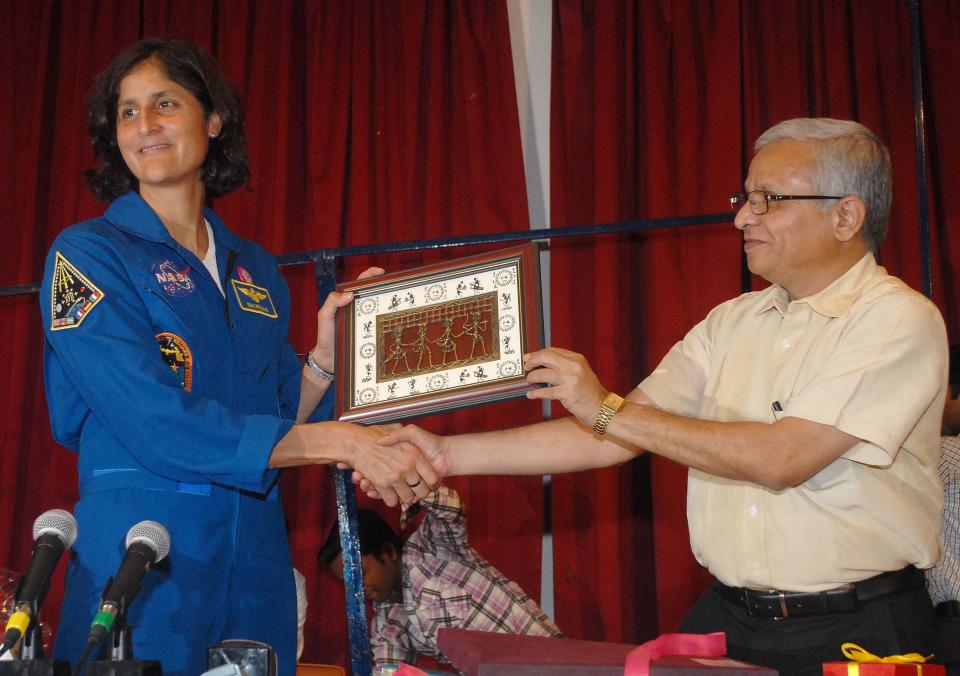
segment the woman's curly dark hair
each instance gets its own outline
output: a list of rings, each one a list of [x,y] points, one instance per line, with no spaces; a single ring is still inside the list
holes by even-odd
[[[86,172],[87,182],[98,200],[110,201],[139,187],[138,179],[131,173],[123,159],[117,144],[117,106],[121,81],[137,65],[150,58],[156,58],[168,78],[185,88],[200,102],[206,119],[215,112],[221,117],[221,131],[211,140],[201,169],[207,196],[214,197],[224,195],[245,184],[249,177],[242,109],[237,95],[211,56],[194,43],[185,40],[152,38],[139,41],[117,56],[97,78],[88,98],[88,129],[99,168]]]

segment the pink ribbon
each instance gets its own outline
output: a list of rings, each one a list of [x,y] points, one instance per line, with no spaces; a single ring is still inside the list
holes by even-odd
[[[719,657],[726,654],[725,632],[718,632],[709,634],[664,634],[639,646],[628,654],[625,665],[624,676],[649,676],[650,662],[665,656]]]
[[[426,672],[406,663],[400,663],[398,667],[394,672],[393,676],[428,676]]]

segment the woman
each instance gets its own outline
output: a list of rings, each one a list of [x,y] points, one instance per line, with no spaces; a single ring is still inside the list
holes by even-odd
[[[242,117],[237,99],[210,56],[191,43],[177,40],[143,40],[125,51],[99,76],[89,103],[89,126],[100,167],[88,177],[96,195],[112,202],[102,217],[71,226],[58,236],[48,256],[41,296],[46,339],[45,379],[52,426],[57,442],[79,453],[80,498],[76,510],[80,536],[71,557],[54,657],[74,661],[82,651],[103,588],[120,563],[128,528],[145,519],[157,520],[170,531],[171,553],[146,579],[128,614],[137,659],[161,659],[164,673],[194,676],[206,670],[206,648],[228,637],[266,641],[278,651],[282,673],[293,674],[296,631],[294,583],[275,469],[308,463],[347,463],[375,480],[392,502],[410,502],[427,493],[437,476],[413,446],[398,452],[376,444],[384,431],[336,422],[311,422],[328,417],[329,409],[318,406],[333,377],[333,317],[352,297],[332,292],[318,313],[318,340],[303,366],[287,342],[290,296],[273,257],[257,245],[233,235],[205,202],[241,186],[248,178]]]

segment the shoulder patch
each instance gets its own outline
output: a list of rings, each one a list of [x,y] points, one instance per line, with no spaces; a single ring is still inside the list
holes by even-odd
[[[51,288],[51,331],[77,328],[104,296],[102,292],[57,250],[55,257],[55,263]]]
[[[184,390],[188,392],[192,390],[192,372],[193,362],[191,350],[185,341],[178,335],[171,333],[163,332],[155,335],[161,355],[164,361],[178,377]]]
[[[230,280],[236,296],[238,304],[242,310],[259,314],[273,318],[277,318],[278,316],[268,289],[249,283],[242,282],[235,279]]]

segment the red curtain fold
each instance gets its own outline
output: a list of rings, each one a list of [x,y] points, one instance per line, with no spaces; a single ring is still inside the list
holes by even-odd
[[[604,3],[562,2],[555,3],[552,146],[552,227],[723,211],[726,197],[740,183],[739,110],[722,102],[739,90],[736,35],[739,16],[734,3]],[[687,543],[684,503],[684,469],[658,459],[643,459],[616,469],[554,478],[554,549],[558,571],[576,571],[576,579],[557,579],[557,621],[575,637],[637,643],[676,623],[676,614],[689,604],[703,583]],[[553,343],[584,353],[608,388],[624,393],[632,389],[665,351],[714,305],[740,291],[738,237],[731,225],[554,243],[551,254]]]
[[[922,34],[924,49],[924,85],[926,97],[925,116],[928,145],[928,204],[933,225],[932,233],[934,298],[946,318],[951,345],[956,345],[960,340],[960,286],[956,281],[960,275],[960,181],[956,180],[955,173],[960,163],[960,133],[955,122],[960,116],[960,94],[957,87],[956,74],[960,69],[960,2],[932,3],[922,3]]]

